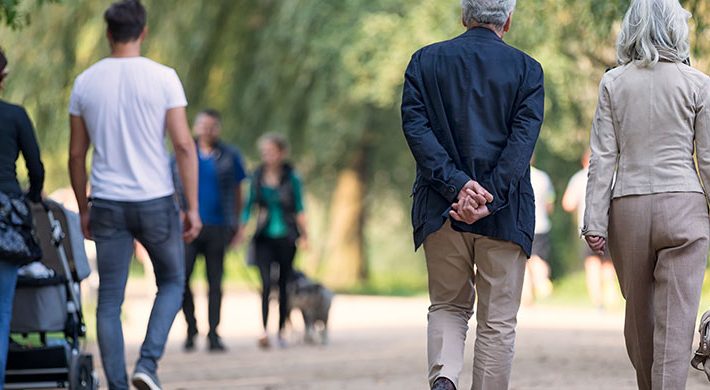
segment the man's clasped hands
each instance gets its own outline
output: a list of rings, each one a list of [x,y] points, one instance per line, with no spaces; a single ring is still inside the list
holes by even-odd
[[[477,182],[470,179],[463,187],[459,193],[457,202],[453,204],[449,215],[455,220],[468,224],[472,224],[490,215],[491,213],[487,205],[493,201],[493,196],[482,186]]]

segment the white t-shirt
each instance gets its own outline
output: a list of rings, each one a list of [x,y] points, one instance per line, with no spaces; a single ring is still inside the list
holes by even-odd
[[[578,228],[580,232],[582,231],[585,209],[586,195],[586,191],[588,176],[588,169],[579,170],[575,175],[573,175],[568,184],[565,194],[573,199],[573,202],[576,206]]]
[[[531,182],[535,197],[535,215],[536,219],[535,228],[535,234],[544,234],[550,232],[551,228],[551,222],[548,213],[547,206],[555,201],[555,194],[553,185],[548,175],[544,172],[534,167],[531,167]]]
[[[71,115],[82,116],[94,148],[91,172],[91,193],[94,198],[121,201],[144,201],[171,195],[174,191],[169,156],[165,143],[166,111],[173,108],[188,106],[183,88],[177,73],[172,69],[143,57],[107,58],[98,62],[77,77],[71,96],[69,110]]]

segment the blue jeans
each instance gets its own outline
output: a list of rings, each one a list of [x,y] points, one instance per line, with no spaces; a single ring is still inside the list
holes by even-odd
[[[135,369],[153,374],[157,372],[157,363],[163,354],[170,329],[177,313],[181,308],[185,280],[184,247],[182,240],[182,230],[177,206],[172,196],[143,202],[123,202],[94,199],[90,212],[90,228],[96,242],[98,269],[100,280],[97,313],[97,329],[100,352],[109,389],[125,390],[129,388],[125,359],[124,341],[120,316],[135,240],[139,241],[146,249],[153,264],[158,290],[151,313],[146,334]]]
[[[4,381],[10,331],[10,325],[12,312],[12,308],[17,278],[17,272],[18,268],[16,265],[6,262],[0,261],[0,390],[4,389]]]

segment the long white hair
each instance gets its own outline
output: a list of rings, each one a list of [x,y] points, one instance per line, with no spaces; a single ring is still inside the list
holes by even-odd
[[[644,67],[652,67],[661,59],[672,62],[682,62],[689,58],[690,50],[688,21],[692,15],[682,7],[678,0],[634,0],[624,18],[617,42],[617,59],[620,65],[624,65],[635,62]]]

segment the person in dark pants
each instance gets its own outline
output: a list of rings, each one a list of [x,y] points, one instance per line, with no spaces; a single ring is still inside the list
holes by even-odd
[[[44,169],[40,156],[40,152],[32,124],[24,108],[0,100],[0,192],[16,195],[22,194],[16,173],[16,161],[20,152],[24,158],[29,175],[30,187],[27,196],[29,200],[36,202],[40,201],[44,178]],[[13,300],[17,277],[17,264],[0,260],[0,390],[3,387],[11,320]],[[8,62],[4,53],[0,48],[0,90],[2,90],[4,79],[8,76],[7,66]]]
[[[262,283],[262,315],[264,332],[259,341],[259,346],[267,349],[270,345],[267,329],[269,310],[269,298],[271,290],[271,272],[273,263],[279,265],[278,285],[279,289],[279,322],[278,343],[280,347],[287,347],[283,332],[289,308],[286,286],[292,274],[297,240],[305,247],[307,240],[307,233],[301,182],[292,166],[284,161],[288,147],[285,137],[275,134],[265,134],[258,142],[263,164],[254,171],[249,195],[242,219],[245,223],[249,219],[252,206],[258,205],[257,228],[253,239],[255,262],[259,269]]]
[[[185,256],[186,268],[186,284],[182,307],[187,323],[187,338],[184,345],[185,351],[192,351],[195,347],[194,339],[198,332],[193,297],[189,282],[198,254],[204,255],[209,289],[208,317],[209,323],[208,343],[210,351],[226,351],[225,347],[217,332],[220,318],[224,256],[230,243],[236,244],[235,238],[239,228],[239,217],[242,201],[241,182],[245,177],[245,172],[239,151],[221,142],[219,138],[221,131],[221,117],[218,111],[207,109],[197,115],[193,128],[196,138],[196,145],[199,159],[199,181],[198,190],[200,216],[204,225],[202,231],[196,240],[186,246]]]

